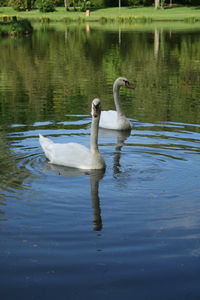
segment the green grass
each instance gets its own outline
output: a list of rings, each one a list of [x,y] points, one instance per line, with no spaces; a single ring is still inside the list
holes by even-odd
[[[21,18],[26,18],[31,20],[40,21],[91,21],[114,22],[120,22],[124,23],[152,21],[182,21],[195,22],[200,21],[200,6],[196,7],[176,7],[161,9],[156,10],[154,7],[142,7],[134,8],[129,7],[115,8],[108,8],[92,11],[90,16],[86,17],[84,12],[76,12],[72,11],[68,12],[62,7],[57,7],[55,12],[49,13],[42,13],[37,10],[35,10],[24,12],[18,12],[9,7],[0,7],[0,18],[1,20],[3,15],[15,15]]]

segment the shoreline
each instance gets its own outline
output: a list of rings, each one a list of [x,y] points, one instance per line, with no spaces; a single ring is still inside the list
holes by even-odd
[[[56,7],[56,11],[51,13],[42,13],[35,9],[28,11],[16,11],[10,7],[0,7],[0,18],[1,22],[4,16],[11,17],[15,16],[19,19],[27,19],[33,22],[90,22],[113,23],[135,23],[168,22],[172,22],[178,21],[194,23],[196,22],[200,22],[200,6],[190,7],[181,6],[179,7],[168,7],[165,9],[159,9],[157,10],[153,7],[143,7],[133,8],[129,7],[115,8],[107,8],[91,11],[90,16],[86,16],[86,12],[75,12],[73,11],[67,12],[64,7]]]

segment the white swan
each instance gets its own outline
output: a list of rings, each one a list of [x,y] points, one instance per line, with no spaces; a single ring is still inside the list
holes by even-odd
[[[92,102],[92,112],[91,110],[92,118],[91,130],[90,143],[90,149],[80,144],[76,143],[71,143],[63,144],[55,143],[49,139],[39,134],[39,140],[40,144],[44,151],[44,152],[50,163],[60,165],[82,169],[105,169],[105,164],[104,160],[100,154],[98,148],[98,132],[99,122],[101,111],[100,99],[95,98]]]
[[[120,100],[119,90],[121,86],[124,86],[128,88],[133,88],[133,87],[125,77],[120,77],[115,80],[115,81],[113,85],[113,93],[116,110],[116,111],[111,110],[107,111],[102,111],[100,120],[99,127],[108,129],[119,130],[129,130],[133,127],[132,126],[131,122],[126,118],[123,112]]]

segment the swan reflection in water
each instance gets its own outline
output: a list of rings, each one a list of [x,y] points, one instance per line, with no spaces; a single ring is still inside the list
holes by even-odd
[[[99,181],[103,178],[105,171],[100,169],[98,170],[84,170],[62,166],[57,165],[46,162],[44,168],[44,172],[51,172],[55,173],[60,176],[67,177],[71,177],[90,176],[90,182],[91,196],[93,211],[93,230],[100,231],[103,227],[100,204],[99,191]],[[114,176],[121,173],[120,167],[120,163],[121,151],[125,141],[131,134],[131,130],[125,131],[110,130],[99,128],[99,135],[103,137],[114,138],[118,138],[115,147],[114,155],[113,170]]]
[[[120,161],[122,148],[124,145],[126,139],[130,136],[131,132],[131,130],[120,130],[122,131],[116,130],[111,130],[100,128],[99,129],[99,136],[107,138],[116,138],[117,140],[115,146],[114,157],[113,166],[113,170],[114,176],[122,172],[121,171],[120,167],[121,169]]]
[[[46,162],[45,166],[44,167],[44,172],[48,172],[49,171],[58,174],[59,176],[68,177],[90,176],[91,196],[93,211],[93,230],[96,231],[100,231],[103,227],[102,223],[101,212],[100,204],[99,191],[99,181],[103,178],[105,171],[106,170],[84,170],[73,168],[62,166],[57,165]]]

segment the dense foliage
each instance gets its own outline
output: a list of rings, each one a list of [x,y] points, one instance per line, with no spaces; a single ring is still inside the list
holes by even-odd
[[[34,6],[35,0],[9,0],[8,4],[14,8],[16,10],[23,10],[28,9],[28,10],[32,8]]]
[[[0,7],[7,6],[9,5],[9,1],[7,0],[0,0]]]
[[[55,11],[55,7],[52,1],[50,0],[39,0],[38,2],[37,0],[37,5],[38,9],[42,12],[51,12]]]
[[[120,5],[123,6],[151,6],[155,4],[156,0],[0,0],[0,6],[11,6],[17,10],[29,10],[33,8],[38,8],[44,12],[54,11],[56,6],[65,6],[67,10],[72,6],[76,11],[78,9],[83,11],[89,8],[94,9],[106,7],[115,7]],[[187,5],[196,5],[196,6],[200,5],[199,0],[157,0],[160,4],[161,6],[166,4]]]
[[[152,5],[155,3],[155,0],[121,0],[121,6],[134,6],[143,5],[147,6]],[[178,5],[200,5],[200,1],[198,0],[178,0],[174,1],[170,0],[163,0],[165,1],[160,1],[161,3],[163,2],[167,4],[173,3],[173,2]],[[115,7],[119,5],[119,0],[93,0],[92,3],[98,2],[102,7]]]

